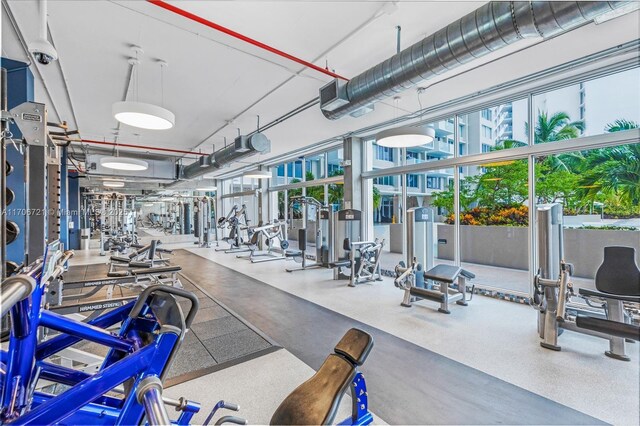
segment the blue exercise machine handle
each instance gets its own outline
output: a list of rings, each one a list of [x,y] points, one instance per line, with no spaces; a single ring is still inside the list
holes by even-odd
[[[188,299],[191,303],[191,307],[186,317],[185,322],[186,327],[189,328],[197,312],[199,305],[197,297],[192,293],[188,291],[170,286],[164,285],[154,285],[146,288],[139,296],[135,304],[129,313],[129,317],[132,319],[138,317],[150,295],[156,292],[162,292],[171,294]]]

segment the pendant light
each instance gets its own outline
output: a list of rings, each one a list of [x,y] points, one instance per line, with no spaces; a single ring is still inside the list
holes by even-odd
[[[260,169],[252,171],[246,172],[242,175],[247,178],[260,179],[270,179],[272,176],[271,172],[264,170]]]
[[[140,62],[137,55],[143,53],[142,49],[135,45],[132,49],[135,54],[135,58],[130,58],[128,63],[132,65],[131,78],[135,85],[134,89],[135,101],[126,100],[114,103],[112,107],[112,112],[115,119],[124,124],[135,127],[153,130],[164,130],[172,128],[175,124],[175,115],[170,111],[164,107],[164,69],[168,64],[164,61],[159,61],[161,72],[161,106],[138,101],[139,89],[139,72],[137,68]]]
[[[121,157],[117,155],[116,156],[104,157],[100,158],[100,165],[104,167],[117,170],[130,171],[142,171],[148,169],[148,162],[142,160],[125,157]]]
[[[377,146],[380,146],[392,148],[407,148],[425,145],[433,142],[435,138],[435,129],[432,127],[424,127],[402,126],[397,128],[389,129],[377,133],[375,137]],[[397,119],[398,105],[399,97],[394,97],[396,114]],[[421,95],[419,91],[418,96]]]

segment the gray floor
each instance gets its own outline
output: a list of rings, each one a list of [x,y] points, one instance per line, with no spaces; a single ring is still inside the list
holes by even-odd
[[[317,369],[343,333],[349,328],[355,326],[370,332],[377,343],[363,370],[367,378],[372,409],[378,412],[383,419],[402,424],[428,423],[433,424],[595,424],[599,420],[414,344],[290,294],[213,262],[203,262],[202,258],[180,250],[173,258],[203,290],[235,311],[311,367]]]
[[[167,377],[165,386],[169,386],[199,377],[206,374],[252,359],[278,349],[268,338],[252,327],[245,321],[210,297],[206,295],[185,277],[180,278],[185,289],[191,291],[198,297],[199,309],[190,330],[186,335]],[[73,266],[64,274],[67,281],[96,278],[106,276],[107,266],[95,265]],[[86,342],[76,346],[79,349],[102,356],[106,355],[106,348]],[[138,293],[138,291],[115,287],[114,297]],[[85,300],[94,300],[106,297],[104,290]],[[180,301],[184,313],[190,308],[190,301]],[[77,301],[73,298],[70,303]]]

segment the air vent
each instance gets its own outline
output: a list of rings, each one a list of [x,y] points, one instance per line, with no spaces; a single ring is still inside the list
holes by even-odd
[[[324,86],[320,90],[320,106],[322,110],[331,111],[349,103],[346,91],[346,84],[341,84],[336,78],[333,81]]]

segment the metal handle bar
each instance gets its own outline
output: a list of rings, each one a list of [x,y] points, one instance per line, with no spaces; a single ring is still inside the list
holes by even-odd
[[[239,417],[233,416],[224,416],[222,417],[216,421],[215,425],[221,425],[227,423],[237,424],[242,425],[247,425],[248,421],[245,419]]]
[[[13,307],[17,303],[27,297],[33,292],[37,285],[36,281],[33,277],[23,274],[7,277],[2,283],[0,289],[0,294],[2,297],[2,301],[0,309],[1,313],[0,317],[4,317]]]
[[[129,314],[129,318],[136,318],[140,313],[148,297],[155,292],[163,292],[179,296],[187,299],[191,301],[191,308],[185,320],[186,327],[189,328],[197,312],[199,304],[197,297],[191,292],[181,289],[165,285],[154,285],[149,287],[148,287],[141,293]]]

